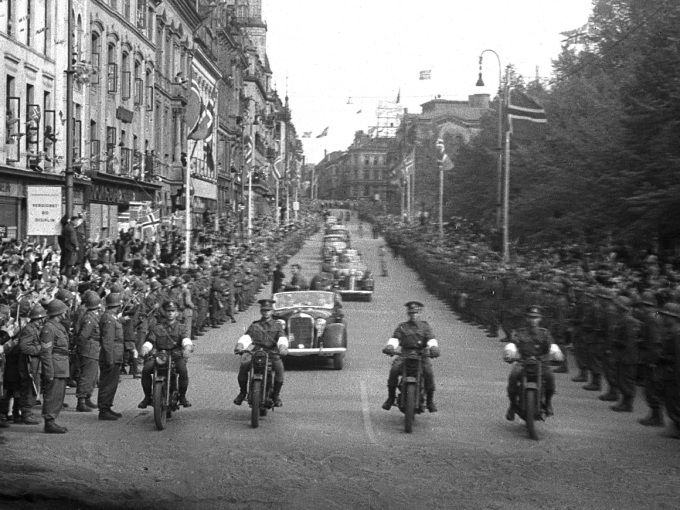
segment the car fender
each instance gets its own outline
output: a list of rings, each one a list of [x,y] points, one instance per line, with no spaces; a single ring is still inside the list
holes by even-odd
[[[339,347],[347,347],[347,342],[344,323],[333,323],[327,325],[322,336],[323,346],[328,348]]]

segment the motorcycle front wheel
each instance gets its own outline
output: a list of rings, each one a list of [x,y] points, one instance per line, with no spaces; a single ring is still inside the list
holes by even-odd
[[[153,390],[154,420],[158,430],[162,430],[165,428],[167,420],[166,405],[166,385],[164,381],[160,381],[155,383]]]
[[[528,432],[530,437],[535,440],[538,439],[535,426],[535,419],[537,408],[537,392],[533,389],[527,389],[526,392],[526,413],[525,420]]]
[[[253,380],[251,383],[251,424],[252,428],[258,428],[259,424],[261,402],[262,392],[262,380]]]
[[[415,417],[416,397],[416,383],[410,383],[406,385],[405,399],[404,414],[405,414],[404,423],[405,433],[411,433],[412,431],[413,425]]]

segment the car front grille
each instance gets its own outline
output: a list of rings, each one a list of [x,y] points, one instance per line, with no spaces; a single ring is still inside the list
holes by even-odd
[[[289,332],[292,333],[294,338],[290,342],[290,348],[299,348],[301,343],[304,348],[313,348],[314,333],[313,335],[314,327],[313,319],[310,317],[294,317],[289,320]]]

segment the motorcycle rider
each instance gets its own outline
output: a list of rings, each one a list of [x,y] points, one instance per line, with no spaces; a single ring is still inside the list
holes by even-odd
[[[142,347],[141,355],[147,357],[142,374],[142,386],[144,393],[144,399],[138,404],[138,408],[143,409],[152,403],[152,374],[154,370],[155,360],[153,356],[147,356],[154,348],[171,351],[176,371],[179,376],[179,403],[184,407],[191,407],[191,403],[186,398],[189,382],[188,372],[186,364],[193,349],[193,344],[185,327],[178,319],[179,307],[175,301],[166,301],[163,306],[165,317],[161,318],[149,331],[146,341]]]
[[[284,367],[280,356],[285,356],[288,351],[288,339],[283,328],[280,323],[272,318],[274,300],[268,299],[262,299],[258,301],[261,308],[261,318],[251,324],[246,332],[238,341],[234,350],[234,354],[243,354],[238,376],[238,382],[240,391],[233,403],[240,406],[246,398],[249,372],[253,356],[248,352],[244,353],[251,345],[264,347],[268,352],[275,376],[272,398],[275,407],[283,406],[280,397],[280,393],[284,380]]]
[[[409,320],[400,324],[388,341],[382,352],[388,355],[395,355],[397,346],[403,349],[418,349],[422,355],[422,367],[427,397],[427,410],[432,413],[437,412],[436,406],[433,400],[433,394],[435,390],[435,384],[431,358],[439,357],[440,353],[438,343],[428,323],[420,319],[420,315],[424,306],[420,301],[410,301],[405,304]],[[398,380],[403,364],[402,355],[398,355],[392,363],[388,379],[388,397],[381,407],[386,410],[390,410],[395,403]],[[429,347],[429,353],[423,351]]]
[[[518,394],[518,385],[522,372],[522,365],[513,361],[520,359],[525,359],[533,356],[545,359],[547,355],[552,355],[555,361],[560,361],[562,354],[548,330],[538,326],[543,316],[538,306],[533,305],[527,308],[525,315],[526,327],[518,329],[512,337],[511,342],[506,348],[506,361],[513,362],[512,370],[509,375],[507,391],[510,404],[506,414],[506,419],[510,421],[514,420]],[[553,416],[552,400],[555,390],[555,377],[549,367],[545,366],[543,370],[543,379],[545,387],[545,412],[547,416]]]

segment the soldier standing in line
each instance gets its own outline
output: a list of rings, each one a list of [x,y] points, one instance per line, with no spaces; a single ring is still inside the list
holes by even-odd
[[[83,303],[87,311],[76,327],[75,335],[76,347],[79,355],[80,365],[80,373],[77,386],[76,395],[78,402],[76,412],[90,412],[98,406],[92,402],[91,397],[95,387],[98,375],[100,350],[100,335],[99,324],[101,300],[96,292],[89,290],[83,295]]]
[[[642,379],[644,387],[646,401],[651,413],[645,418],[638,420],[642,425],[647,426],[660,427],[664,425],[662,406],[663,400],[663,395],[659,394],[657,381],[658,375],[657,364],[660,356],[663,325],[658,312],[658,303],[653,293],[645,291],[640,300],[642,325],[640,333],[640,351],[639,368],[642,372]]]
[[[591,382],[582,388],[588,391],[601,391],[602,367],[602,350],[603,344],[601,336],[601,322],[602,308],[595,295],[589,291],[585,291],[587,305],[584,316],[583,325],[584,334],[587,353],[587,364],[592,376]]]
[[[54,298],[47,306],[48,319],[40,333],[42,373],[45,386],[42,414],[45,421],[44,429],[45,433],[66,433],[68,428],[57,425],[55,421],[58,417],[63,406],[66,388],[66,382],[69,376],[69,336],[62,322],[69,310],[66,304]]]
[[[20,405],[21,419],[15,423],[31,425],[38,425],[39,421],[32,418],[32,408],[35,406],[40,384],[39,378],[41,357],[45,355],[42,351],[42,346],[40,342],[40,333],[47,317],[46,310],[39,304],[35,304],[29,314],[30,321],[22,330],[19,335],[19,348],[21,352],[19,359],[19,372],[21,380],[20,397]]]
[[[124,345],[123,328],[118,316],[121,306],[120,293],[110,293],[106,298],[106,310],[101,316],[99,325],[101,338],[100,363],[100,375],[98,396],[99,420],[112,421],[122,417],[121,413],[114,412],[112,408],[120,377],[119,377],[121,366],[123,362]]]
[[[588,382],[587,345],[585,341],[585,333],[583,325],[587,300],[585,294],[584,289],[577,287],[572,290],[574,290],[574,304],[571,313],[570,321],[572,328],[572,341],[575,359],[579,372],[576,376],[571,379],[574,382]]]
[[[611,407],[612,410],[619,412],[632,412],[636,388],[636,375],[638,356],[638,341],[641,322],[632,316],[632,300],[625,296],[620,296],[614,301],[620,312],[620,317],[613,342],[617,384],[622,396],[621,402]]]
[[[597,398],[603,401],[617,402],[619,398],[619,389],[617,373],[616,352],[614,345],[618,328],[623,317],[614,299],[613,295],[609,293],[604,289],[600,289],[597,296],[602,304],[603,312],[601,316],[601,324],[600,329],[602,333],[603,341],[603,372],[609,386],[609,390]]]
[[[666,412],[674,427],[671,433],[671,438],[680,439],[680,303],[670,302],[665,304],[661,311],[664,329],[662,336],[662,347],[659,362],[660,375],[658,383],[660,392],[664,397]]]

